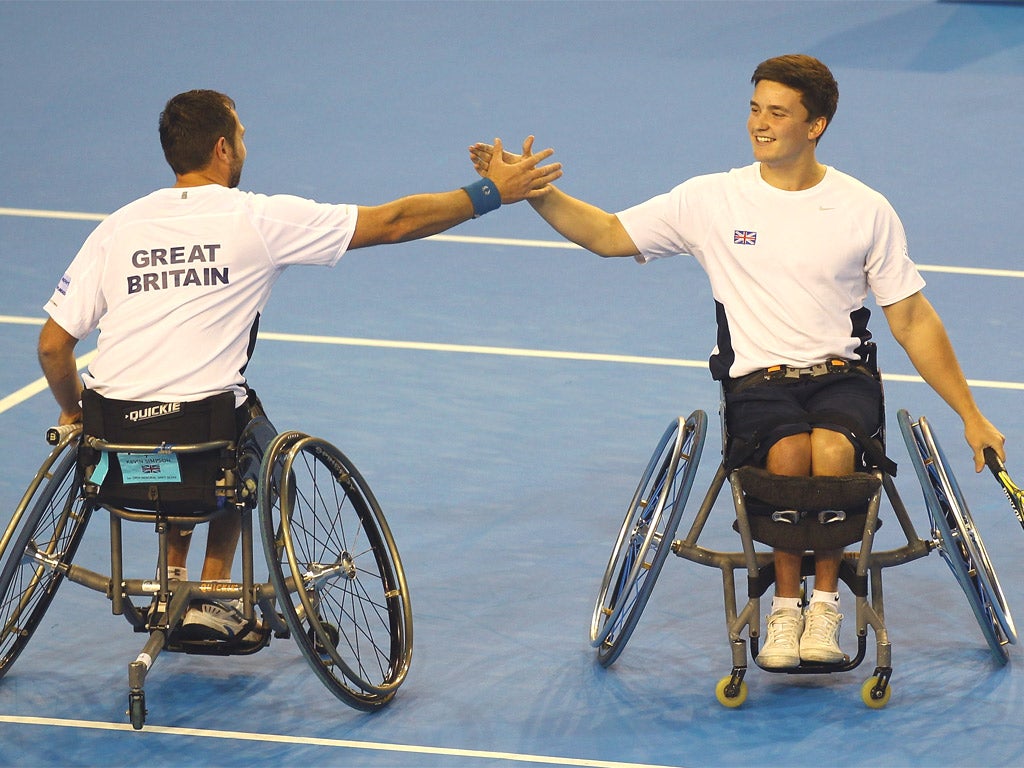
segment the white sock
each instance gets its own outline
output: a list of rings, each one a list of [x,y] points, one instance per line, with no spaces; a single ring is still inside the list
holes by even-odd
[[[187,567],[183,566],[168,566],[168,579],[176,579],[180,581],[188,581]]]
[[[786,598],[775,596],[772,601],[772,611],[773,613],[781,609],[788,609],[800,611],[802,607],[800,598]]]
[[[825,592],[815,589],[813,591],[809,603],[824,602],[831,605],[839,611],[840,603],[840,596],[838,592]]]

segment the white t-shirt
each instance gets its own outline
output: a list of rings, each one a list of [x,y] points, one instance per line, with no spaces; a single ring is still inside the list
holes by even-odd
[[[716,304],[719,340],[709,362],[714,378],[738,377],[779,363],[803,368],[836,357],[858,359],[857,351],[870,336],[866,326],[870,311],[864,304],[869,288],[880,306],[890,305],[923,289],[924,281],[908,255],[904,227],[886,198],[850,176],[828,166],[823,180],[811,189],[793,192],[773,188],[761,178],[759,162],[730,172],[694,177],[666,193],[617,214],[639,251],[638,262],[679,254],[692,254],[708,274]]]
[[[232,390],[239,405],[245,398],[244,370],[252,353],[259,316],[269,297],[272,286],[286,267],[296,264],[334,266],[347,249],[356,226],[356,205],[327,205],[287,195],[265,196],[214,185],[158,190],[114,212],[93,231],[65,273],[45,308],[56,323],[77,339],[99,328],[97,355],[82,378],[86,386],[108,397],[128,400],[191,401]]]

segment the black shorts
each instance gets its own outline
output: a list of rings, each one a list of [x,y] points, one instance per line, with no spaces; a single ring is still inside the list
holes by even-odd
[[[735,393],[725,393],[726,424],[730,439],[729,457],[733,464],[742,463],[762,464],[770,448],[780,439],[797,434],[809,433],[813,428],[833,429],[848,435],[853,424],[861,435],[874,436],[879,432],[882,412],[882,390],[880,382],[873,375],[855,370],[850,372],[832,373],[820,376],[768,382],[747,387]],[[831,423],[815,415],[829,413],[842,414],[846,423]]]

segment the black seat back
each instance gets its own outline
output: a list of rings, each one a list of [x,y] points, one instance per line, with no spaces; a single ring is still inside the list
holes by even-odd
[[[199,401],[175,403],[129,401],[107,398],[87,389],[83,394],[83,438],[78,460],[85,473],[85,493],[102,503],[122,508],[160,512],[176,515],[205,515],[224,507],[226,493],[233,490],[224,484],[235,464],[238,429],[233,393],[226,392]],[[98,438],[112,445],[191,445],[215,441],[230,441],[230,446],[196,453],[105,451],[88,446],[88,438]]]

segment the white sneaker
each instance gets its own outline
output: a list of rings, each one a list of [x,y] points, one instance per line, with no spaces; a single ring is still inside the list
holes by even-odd
[[[242,612],[241,600],[218,600],[200,599],[192,602],[182,621],[179,636],[186,640],[233,640],[246,629],[247,622]]]
[[[797,667],[801,659],[801,634],[804,630],[804,617],[799,609],[781,608],[771,613],[767,618],[765,642],[756,659],[758,665],[767,669],[780,669]]]
[[[806,625],[800,642],[799,653],[800,659],[804,661],[824,663],[837,663],[843,661],[845,655],[839,646],[839,632],[843,617],[834,606],[824,602],[812,602],[806,611]]]

